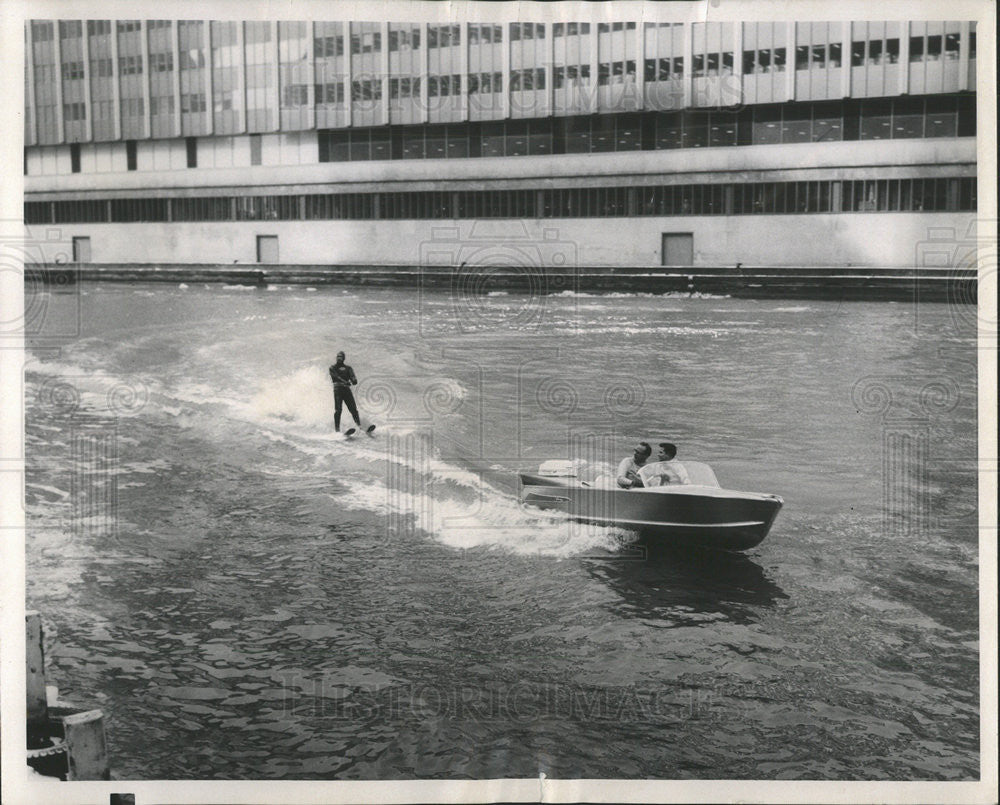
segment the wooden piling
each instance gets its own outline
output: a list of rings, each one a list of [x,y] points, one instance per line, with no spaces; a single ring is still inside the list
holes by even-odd
[[[26,614],[26,670],[28,758],[31,765],[42,774],[68,780],[110,780],[110,771],[103,717],[101,710],[83,710],[54,701],[50,704],[46,687],[42,623],[40,613],[29,610]]]
[[[27,704],[27,726],[29,735],[43,733],[48,719],[47,696],[46,689],[42,625],[40,613],[36,611],[27,611],[26,616],[26,682]]]
[[[102,712],[98,709],[69,715],[63,719],[68,757],[68,780],[110,780],[110,771]]]

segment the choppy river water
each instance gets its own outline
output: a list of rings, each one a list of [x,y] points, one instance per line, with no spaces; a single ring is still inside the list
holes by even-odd
[[[567,777],[970,780],[979,774],[975,329],[972,308],[930,305],[766,301],[658,296],[460,296],[371,289],[86,284],[31,300],[46,322],[29,347],[26,371],[28,605],[45,613],[50,677],[65,698],[99,705],[105,712],[115,777],[142,779]],[[597,462],[615,462],[641,438],[676,441],[680,456],[709,462],[725,487],[781,494],[786,503],[768,539],[746,555],[641,550],[612,529],[571,527],[518,505],[512,472],[585,445]],[[358,374],[361,413],[379,424],[376,439],[335,437],[327,366],[341,348]]]

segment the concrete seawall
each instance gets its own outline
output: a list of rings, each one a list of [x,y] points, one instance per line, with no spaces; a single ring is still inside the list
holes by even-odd
[[[950,268],[746,267],[651,268],[647,267],[577,267],[560,272],[533,266],[293,265],[224,266],[205,264],[92,264],[26,265],[26,284],[68,285],[81,281],[152,282],[216,282],[257,285],[282,284],[333,285],[440,289],[471,295],[501,290],[538,294],[573,292],[605,293],[624,292],[715,294],[749,298],[836,299],[976,303],[978,279],[974,270]]]

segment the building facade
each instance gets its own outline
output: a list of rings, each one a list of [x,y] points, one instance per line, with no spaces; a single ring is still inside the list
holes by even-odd
[[[36,20],[25,24],[24,224],[46,258],[101,263],[398,265],[490,262],[498,244],[514,245],[542,264],[601,266],[915,266],[930,231],[968,232],[976,213],[976,27],[974,22],[570,22],[436,23],[340,21]]]

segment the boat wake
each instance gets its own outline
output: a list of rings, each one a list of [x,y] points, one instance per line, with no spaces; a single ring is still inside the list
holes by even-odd
[[[443,459],[438,448],[441,423],[381,424],[375,436],[347,439],[333,431],[333,401],[325,366],[315,363],[258,381],[252,395],[236,393],[222,377],[143,377],[141,384],[143,404],[132,413],[156,431],[158,420],[170,423],[179,439],[202,438],[207,444],[206,453],[232,453],[252,449],[259,458],[249,469],[276,478],[297,494],[317,494],[337,504],[328,510],[368,511],[380,519],[385,528],[407,535],[423,534],[454,549],[506,550],[516,554],[562,557],[617,550],[631,535],[618,529],[568,522],[563,518],[522,506],[515,494],[500,487],[511,479],[470,452],[468,459],[449,442],[451,454]],[[116,389],[129,388],[125,378],[98,371],[84,372],[69,363],[45,362],[32,366],[28,375],[30,419],[33,429],[73,429],[73,418],[83,411],[102,414],[120,423],[120,413],[110,407]],[[170,455],[177,442],[165,436],[156,449],[164,460],[156,472],[169,473],[189,458]],[[399,409],[422,410],[422,389],[409,390],[401,383],[396,400]],[[465,391],[457,380],[442,381],[452,398],[461,398]],[[49,416],[57,403],[70,417]],[[34,496],[37,505],[46,505],[45,489]],[[65,507],[64,495],[56,495],[50,504]],[[127,449],[120,449],[121,461],[126,467]],[[351,419],[345,409],[342,427]],[[121,477],[120,487],[133,482]],[[129,431],[119,427],[119,439]]]

